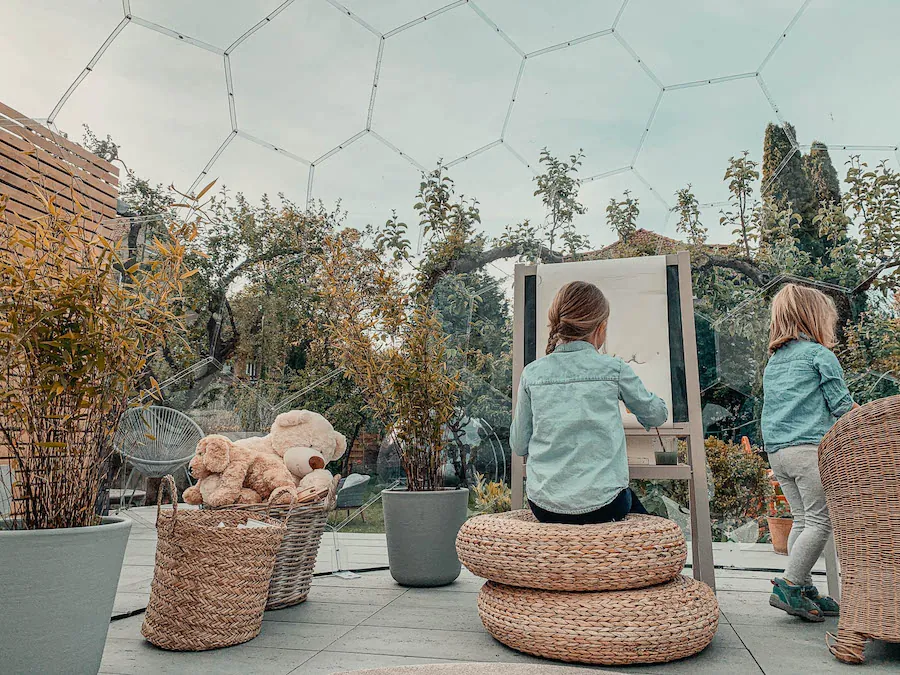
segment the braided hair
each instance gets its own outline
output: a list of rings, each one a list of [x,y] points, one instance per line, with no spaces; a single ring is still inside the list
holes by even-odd
[[[609,303],[600,289],[593,284],[582,281],[574,281],[563,286],[557,293],[552,303],[548,314],[549,328],[549,338],[545,354],[551,354],[560,344],[589,338],[609,318],[610,310]]]

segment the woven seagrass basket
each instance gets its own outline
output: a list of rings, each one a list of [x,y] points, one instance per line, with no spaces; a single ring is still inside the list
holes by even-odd
[[[709,645],[716,633],[719,616],[717,600],[712,590],[703,583],[679,575],[669,582],[651,587],[613,591],[587,592],[549,591],[502,585],[492,581],[485,584],[478,596],[479,614],[485,627],[497,640],[518,651],[548,659],[599,665],[615,665],[661,663],[688,657],[701,651]]]
[[[510,586],[559,591],[600,591],[639,588],[666,582],[676,577],[684,567],[687,549],[683,533],[674,521],[653,516],[632,514],[622,521],[590,525],[566,525],[539,523],[529,509],[485,515],[467,520],[457,536],[457,550],[460,561],[477,576]]]
[[[271,517],[286,524],[286,532],[277,553],[269,587],[266,610],[282,609],[304,602],[307,598],[311,585],[314,568],[329,513],[335,508],[337,487],[341,476],[335,476],[326,494],[312,495],[313,500],[307,503],[273,504],[283,488],[274,491],[268,503],[209,508],[210,513],[224,510],[238,510],[257,518],[257,514]]]
[[[174,479],[167,475],[160,489],[157,517],[158,543],[150,598],[141,631],[143,636],[156,646],[169,650],[198,651],[230,646],[251,640],[259,634],[276,552],[286,532],[284,524],[273,519],[235,509],[210,511],[179,509]],[[237,524],[245,524],[250,517],[266,523],[270,527],[238,528]],[[167,488],[172,499],[172,509],[163,510],[160,505]]]

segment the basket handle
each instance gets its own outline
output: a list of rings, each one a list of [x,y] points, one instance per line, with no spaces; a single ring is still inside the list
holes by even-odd
[[[167,488],[173,507],[173,516],[172,520],[173,526],[177,517],[178,503],[178,493],[174,477],[170,474],[163,477],[157,495],[157,523],[159,521],[164,494]]]
[[[324,500],[325,507],[326,511],[331,511],[335,509],[338,488],[341,478],[341,474],[335,475]]]
[[[275,505],[275,501],[279,496],[285,492],[289,492],[291,495],[291,500],[287,506],[289,507],[293,506],[296,501],[296,491],[294,488],[286,486],[281,486],[272,491],[268,500],[265,513],[267,518],[269,518],[272,506]]]

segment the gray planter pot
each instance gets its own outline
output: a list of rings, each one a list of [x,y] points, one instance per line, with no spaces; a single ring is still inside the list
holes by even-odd
[[[467,517],[468,489],[448,489],[439,491],[420,492],[385,490],[382,494],[390,571],[395,581],[404,586],[421,587],[443,586],[454,582],[460,574],[461,567],[455,548],[456,535]]]
[[[104,517],[101,525],[90,527],[27,531],[0,530],[0,567],[4,580],[0,587],[0,671],[6,673],[79,674],[96,674],[99,670],[131,524],[130,520],[117,517]]]

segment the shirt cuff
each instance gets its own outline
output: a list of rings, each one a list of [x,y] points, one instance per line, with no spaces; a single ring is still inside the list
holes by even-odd
[[[834,410],[832,412],[833,416],[837,418],[841,417],[852,409],[854,401],[850,395],[845,395],[838,403]]]

